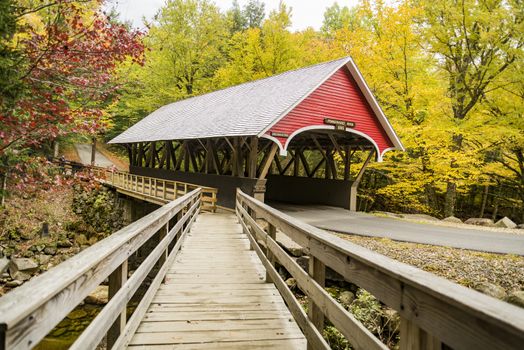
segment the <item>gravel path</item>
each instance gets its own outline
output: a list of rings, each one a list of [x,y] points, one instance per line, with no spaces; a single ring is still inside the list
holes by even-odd
[[[403,242],[397,242],[384,238],[375,238],[333,233],[340,237],[394,259],[446,278],[464,286],[473,287],[482,282],[488,282],[502,287],[509,293],[513,291],[524,290],[524,257],[511,255],[492,254],[437,246]]]

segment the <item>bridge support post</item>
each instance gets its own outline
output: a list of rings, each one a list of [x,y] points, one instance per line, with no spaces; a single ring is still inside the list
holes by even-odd
[[[401,318],[400,333],[400,350],[442,350],[442,344],[439,340],[420,328],[413,322],[403,317]]]
[[[365,170],[367,167],[374,153],[374,150],[371,150],[367,158],[363,164],[358,174],[355,179],[351,185],[350,197],[349,210],[352,211],[357,211],[357,197],[358,187],[359,185]]]
[[[109,277],[108,299],[110,300],[127,281],[128,267],[128,262],[126,259]],[[125,307],[117,317],[115,321],[107,333],[107,347],[109,350],[113,346],[123,330],[124,330],[126,323],[126,309]]]
[[[309,255],[309,274],[320,286],[325,287],[325,265],[318,259],[312,255]],[[311,301],[310,300],[309,307],[308,316],[317,329],[322,333],[324,326],[324,314],[321,309],[321,308]],[[308,341],[308,350],[313,349],[311,345]]]

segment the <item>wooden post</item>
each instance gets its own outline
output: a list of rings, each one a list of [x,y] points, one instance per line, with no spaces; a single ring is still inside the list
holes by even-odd
[[[108,299],[110,300],[127,281],[128,267],[128,262],[126,259],[109,277]],[[117,317],[115,321],[108,331],[107,336],[107,348],[110,349],[116,341],[121,333],[124,329],[126,324],[126,309],[125,307]]]
[[[356,211],[357,209],[357,197],[358,187],[361,180],[364,172],[372,157],[374,153],[374,150],[371,150],[368,156],[355,179],[351,185],[350,197],[349,210],[352,211]]]
[[[169,232],[169,221],[165,226],[160,229],[159,234],[159,243],[166,237]],[[161,268],[163,265],[167,260],[168,256],[168,247],[166,247],[166,249],[163,254],[159,257],[158,264],[158,268]]]
[[[442,350],[442,343],[436,338],[432,336],[420,328],[413,322],[405,318],[401,317],[400,332],[400,350]]]
[[[251,178],[256,178],[257,159],[258,151],[258,137],[256,136],[252,136],[250,141],[250,145],[251,149],[249,154],[248,165],[248,177]]]
[[[325,287],[325,266],[320,260],[316,259],[313,255],[309,255],[309,274],[320,286]],[[322,333],[324,326],[324,315],[321,310],[317,305],[310,301],[309,306],[308,316],[317,329]],[[308,349],[312,349],[312,348],[308,341]]]
[[[276,241],[276,227],[268,222],[267,232],[269,237]],[[266,255],[268,259],[272,266],[276,268],[276,260],[274,256],[270,251],[268,247],[266,247]],[[273,282],[271,278],[269,273],[266,270],[266,281],[267,283],[271,283]]]

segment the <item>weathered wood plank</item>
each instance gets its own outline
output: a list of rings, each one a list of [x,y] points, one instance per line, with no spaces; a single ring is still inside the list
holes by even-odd
[[[266,349],[277,350],[284,350],[305,349],[306,343],[306,339],[291,339],[275,340],[255,340],[231,342],[232,341],[203,343],[181,344],[176,345],[176,350],[200,350],[204,349],[211,350],[218,349],[239,350],[243,350],[247,349],[252,350]],[[134,345],[130,346],[130,349],[135,350],[173,350],[173,345]]]

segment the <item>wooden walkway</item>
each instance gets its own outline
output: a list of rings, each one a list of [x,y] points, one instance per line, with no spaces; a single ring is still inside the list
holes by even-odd
[[[165,284],[161,285],[137,331],[129,344],[130,349],[256,349],[264,348],[281,349],[306,349],[306,340],[283,301],[275,286],[271,283],[265,283],[265,270],[255,252],[249,249],[249,242],[234,214],[226,213],[204,213],[199,215],[187,236],[173,265],[169,267]]]

